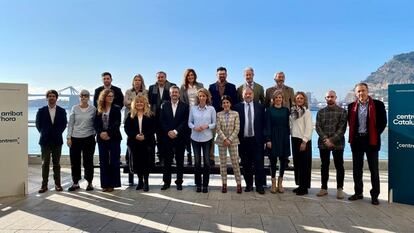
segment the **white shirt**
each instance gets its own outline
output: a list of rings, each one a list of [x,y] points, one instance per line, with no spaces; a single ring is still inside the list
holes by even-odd
[[[159,94],[161,100],[163,97],[164,87],[159,86]]]
[[[56,105],[55,105],[52,107],[48,105],[48,108],[51,119],[52,124],[54,124],[54,121],[56,113]]]
[[[171,101],[171,104],[173,113],[173,117],[175,117],[176,112],[178,104],[178,102],[175,103]]]
[[[302,139],[304,142],[308,142],[312,137],[313,126],[311,112],[307,109],[306,108],[305,112],[302,117],[299,118],[294,120],[291,116],[290,118],[291,136],[293,137]]]
[[[142,124],[143,116],[139,116],[138,114],[138,119],[139,129],[139,133],[142,134]]]
[[[251,115],[252,119],[251,126],[252,124],[252,135],[249,136],[255,136],[254,129],[254,105],[252,100],[250,103],[248,103],[244,101],[245,119],[244,132],[244,136],[247,137],[248,137],[248,104],[250,104]]]
[[[188,84],[187,92],[189,103],[190,106],[194,106],[196,104],[197,92],[197,88],[194,84],[193,86],[189,85]]]

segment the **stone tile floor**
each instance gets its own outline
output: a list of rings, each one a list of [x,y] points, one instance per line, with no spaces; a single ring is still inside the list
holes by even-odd
[[[239,194],[235,193],[235,181],[229,176],[229,192],[225,194],[220,193],[221,179],[219,175],[211,175],[210,191],[208,194],[196,193],[194,189],[193,176],[186,174],[183,191],[177,191],[174,185],[168,191],[161,191],[162,175],[156,174],[150,176],[150,191],[146,193],[127,186],[127,174],[122,174],[123,186],[112,193],[103,193],[99,187],[99,169],[95,169],[95,191],[85,192],[86,182],[81,182],[81,190],[74,192],[65,191],[71,185],[70,168],[62,168],[64,192],[57,192],[52,189],[42,195],[37,193],[40,183],[40,165],[29,165],[29,194],[25,197],[0,198],[0,232],[249,232],[408,232],[414,232],[414,206],[392,203],[387,203],[387,185],[388,179],[386,171],[381,172],[381,187],[380,206],[371,205],[369,195],[370,184],[368,171],[364,172],[365,187],[364,194],[367,198],[351,203],[347,199],[339,200],[335,199],[336,189],[334,169],[330,172],[329,195],[320,198],[315,195],[320,189],[320,172],[313,169],[311,194],[300,197],[293,194],[291,190],[295,187],[293,179],[293,172],[287,170],[285,177],[286,192],[282,194],[271,194],[267,189],[265,196],[254,192]],[[349,196],[353,193],[352,172],[346,171],[344,192]]]

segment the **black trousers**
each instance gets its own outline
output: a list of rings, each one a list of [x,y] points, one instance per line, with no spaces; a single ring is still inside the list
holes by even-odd
[[[277,161],[279,157],[280,164],[279,169],[279,176],[282,177],[284,176],[285,168],[286,168],[287,158],[283,157],[269,156],[270,163],[271,167],[271,178],[275,178],[276,174]]]
[[[184,158],[185,146],[186,146],[184,141],[182,141],[174,139],[164,139],[165,144],[164,145],[165,151],[164,159],[165,157],[164,163],[164,167],[163,178],[164,184],[170,184],[171,182],[171,165],[173,161],[174,157],[175,157],[176,162],[177,176],[176,184],[182,184],[183,182],[183,172]]]
[[[307,142],[305,151],[300,151],[300,146],[302,142],[302,139],[293,137],[291,138],[292,144],[292,150],[294,166],[294,171],[295,181],[297,185],[298,185],[300,189],[306,189],[310,188],[311,182],[311,173],[312,159],[311,140]]]
[[[95,149],[95,144],[96,144],[94,135],[84,138],[77,138],[73,137],[71,138],[72,144],[70,148],[70,152],[71,170],[73,183],[78,183],[81,178],[81,156],[83,155],[84,178],[90,183],[92,182],[94,173],[93,160]]]
[[[322,177],[321,184],[322,182],[321,188],[323,189],[327,189],[328,187],[327,185],[329,178],[330,154],[331,150],[332,151],[336,172],[337,188],[343,188],[344,180],[344,163],[343,156],[344,150],[336,150],[320,149],[321,169],[321,179]]]
[[[379,157],[378,150],[369,145],[369,139],[368,135],[363,137],[359,137],[354,139],[351,145],[352,152],[353,166],[353,170],[354,188],[355,194],[362,195],[363,193],[363,177],[364,155],[365,152],[367,159],[371,176],[371,182],[372,188],[370,192],[372,198],[378,198],[380,191],[380,183],[379,174],[378,161]]]
[[[194,152],[195,178],[195,183],[197,187],[208,187],[209,182],[210,170],[210,150],[213,139],[210,140],[205,142],[199,142],[192,140],[193,152]],[[202,164],[201,160],[202,162],[203,160],[203,166]]]
[[[247,187],[253,187],[253,174],[254,176],[255,184],[256,188],[262,188],[265,174],[264,173],[264,143],[259,145],[254,137],[246,137],[241,140],[239,146],[239,154],[241,158],[241,163],[243,167],[242,171],[245,181]]]

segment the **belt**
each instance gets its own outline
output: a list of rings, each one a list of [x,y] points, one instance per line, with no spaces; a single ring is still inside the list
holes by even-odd
[[[360,137],[364,137],[368,136],[368,133],[357,133],[357,135],[355,136]]]

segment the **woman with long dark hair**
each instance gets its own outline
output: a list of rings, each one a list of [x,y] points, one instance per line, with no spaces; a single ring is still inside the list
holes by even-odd
[[[120,150],[121,152],[120,144],[122,137],[120,132],[121,118],[121,110],[119,106],[113,105],[114,93],[111,89],[105,89],[99,94],[97,112],[95,119],[95,128],[97,135],[97,139],[99,152],[101,179],[101,186],[104,192],[112,192],[117,187],[121,187],[120,170]]]

